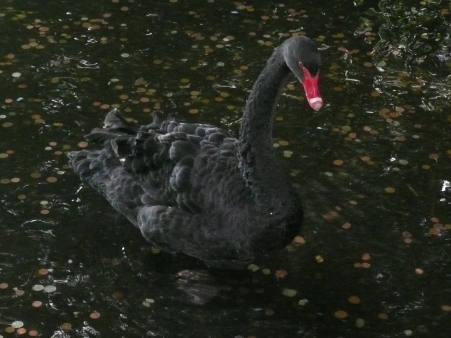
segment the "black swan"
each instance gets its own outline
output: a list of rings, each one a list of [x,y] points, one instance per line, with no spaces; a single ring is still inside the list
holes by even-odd
[[[200,259],[208,265],[218,267],[242,266],[272,250],[282,249],[297,235],[302,222],[303,210],[300,198],[293,188],[274,154],[272,136],[273,119],[279,96],[291,70],[303,85],[309,105],[315,110],[319,110],[323,104],[318,85],[320,58],[314,42],[307,37],[291,37],[276,48],[254,85],[247,101],[242,119],[239,139],[233,138],[229,132],[211,125],[182,123],[163,119],[161,112],[154,112],[152,124],[140,126],[127,122],[115,109],[106,116],[103,128],[96,128],[85,138],[89,141],[103,144],[102,150],[82,150],[69,153],[70,165],[79,176],[106,198],[113,207],[139,228],[146,240],[165,251],[173,253],[183,253]]]

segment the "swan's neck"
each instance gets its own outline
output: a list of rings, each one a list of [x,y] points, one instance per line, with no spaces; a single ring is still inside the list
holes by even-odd
[[[272,136],[272,129],[276,107],[283,87],[290,72],[281,54],[283,50],[277,49],[270,58],[254,85],[246,105],[242,121],[240,133],[240,146],[239,151],[240,169],[248,187],[252,190],[254,197],[263,204],[267,203],[267,197],[273,194],[271,198],[275,198],[287,189],[285,175],[280,167],[276,162],[273,145]]]

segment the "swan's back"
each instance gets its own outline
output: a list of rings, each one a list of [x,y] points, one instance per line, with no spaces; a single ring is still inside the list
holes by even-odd
[[[137,226],[148,241],[168,252],[182,252],[215,265],[221,265],[232,262],[247,262],[270,250],[281,248],[291,240],[299,227],[303,215],[298,196],[292,191],[286,191],[290,199],[272,218],[254,208],[252,192],[247,186],[240,173],[237,155],[239,143],[227,131],[210,125],[181,123],[171,120],[164,120],[161,112],[155,112],[153,121],[150,125],[137,126],[127,121],[114,109],[107,115],[103,128],[96,128],[86,137],[88,141],[103,144],[102,150],[83,150],[69,154],[71,166],[80,177],[104,196],[112,206]]]

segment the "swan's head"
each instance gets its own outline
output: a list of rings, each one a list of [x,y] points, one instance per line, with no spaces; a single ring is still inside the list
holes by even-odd
[[[310,106],[317,112],[323,105],[323,101],[319,89],[319,79],[320,57],[316,46],[312,40],[306,37],[293,37],[286,40],[282,45],[282,51],[286,64],[303,85],[306,96]]]

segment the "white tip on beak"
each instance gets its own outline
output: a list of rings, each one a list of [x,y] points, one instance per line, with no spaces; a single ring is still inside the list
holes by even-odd
[[[323,101],[321,97],[316,97],[308,100],[309,104],[315,111],[319,111],[321,108],[323,104]]]

